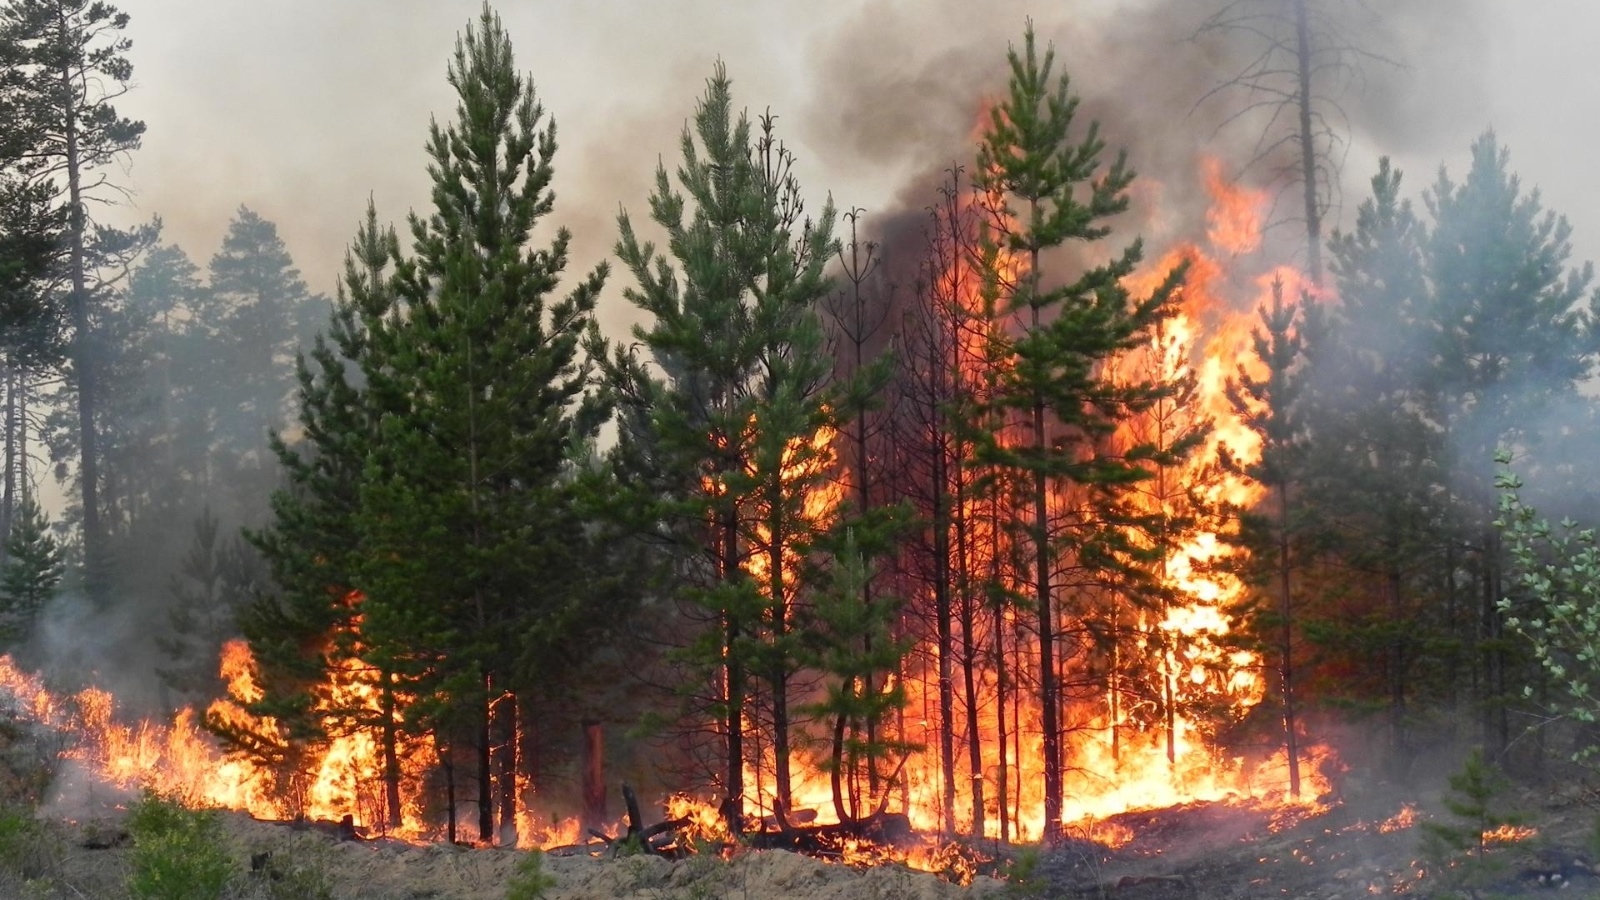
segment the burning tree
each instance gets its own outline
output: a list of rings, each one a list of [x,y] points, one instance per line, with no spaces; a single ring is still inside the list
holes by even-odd
[[[590,374],[579,347],[606,271],[601,266],[561,299],[549,300],[566,266],[569,233],[561,228],[546,249],[528,249],[531,230],[550,212],[555,138],[529,80],[515,70],[510,40],[489,8],[458,42],[448,77],[458,96],[457,121],[429,131],[434,212],[410,217],[414,252],[405,255],[393,230],[380,229],[372,210],[352,252],[331,332],[335,346],[319,341],[313,356],[320,373],[301,365],[302,419],[309,445],[304,457],[279,439],[278,451],[295,484],[277,497],[275,524],[256,537],[284,591],[255,609],[246,624],[261,655],[263,695],[251,705],[261,713],[293,716],[270,726],[271,740],[254,744],[275,754],[340,733],[367,733],[381,754],[388,822],[402,819],[401,768],[431,736],[446,783],[448,829],[454,839],[458,766],[472,773],[480,839],[515,841],[517,799],[527,770],[518,753],[534,688],[558,679],[581,632],[608,619],[585,607],[588,533],[578,520],[575,469],[603,418],[603,404],[586,390]]]
[[[1143,412],[1171,390],[1169,385],[1138,380],[1118,382],[1107,376],[1104,363],[1145,343],[1156,324],[1173,313],[1174,292],[1183,277],[1181,267],[1167,276],[1147,297],[1134,299],[1123,283],[1141,260],[1138,242],[1105,264],[1089,266],[1070,278],[1051,277],[1044,254],[1071,242],[1095,242],[1110,234],[1105,220],[1125,210],[1133,174],[1122,155],[1102,170],[1103,144],[1094,125],[1079,139],[1071,135],[1077,104],[1065,75],[1053,80],[1054,47],[1039,56],[1030,24],[1021,53],[1009,52],[1012,75],[1007,97],[994,108],[980,145],[976,183],[993,199],[985,240],[990,261],[985,287],[1018,322],[1018,331],[991,330],[1001,364],[994,392],[984,405],[1007,427],[982,437],[978,453],[990,464],[1015,475],[1022,507],[1009,527],[1019,560],[1029,571],[1019,575],[1015,591],[1030,604],[1036,630],[1038,692],[1042,734],[1045,834],[1056,835],[1062,826],[1063,768],[1060,674],[1056,647],[1061,638],[1060,609],[1069,579],[1091,583],[1138,575],[1128,563],[1128,529],[1137,524],[1118,510],[1117,497],[1148,474],[1148,462],[1162,454],[1155,446],[1138,446],[1111,453],[1102,444],[1124,418]],[[1004,278],[998,261],[1014,262],[1015,278]]]
[[[884,714],[873,686],[886,664],[870,654],[895,646],[884,640],[882,624],[846,617],[841,597],[817,607],[831,541],[842,527],[835,441],[840,408],[818,307],[830,290],[822,271],[836,252],[831,202],[815,220],[806,217],[790,154],[776,141],[771,115],[754,123],[733,111],[729,78],[719,65],[685,135],[676,191],[663,166],[657,172],[651,218],[666,231],[673,262],[639,239],[627,214],[621,216],[618,255],[637,281],[626,297],[654,319],[634,334],[651,355],[647,361],[633,348],[617,351],[606,365],[624,409],[621,457],[630,459],[646,513],[640,525],[670,543],[675,596],[701,626],[680,658],[693,670],[691,716],[712,716],[717,769],[712,777],[727,797],[723,812],[730,830],[738,830],[747,805],[769,809],[781,822],[794,805],[793,752],[803,710],[794,703],[810,660],[833,674],[832,699],[808,708],[833,719],[832,758],[848,767],[863,745],[844,733],[870,729]],[[855,546],[865,550],[883,542],[871,516],[853,520]],[[882,619],[885,606],[879,601],[868,618]],[[769,766],[775,784],[760,786]],[[861,592],[864,581],[843,580]]]

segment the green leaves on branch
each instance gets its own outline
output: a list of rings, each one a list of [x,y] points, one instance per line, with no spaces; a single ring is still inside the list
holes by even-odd
[[[1539,663],[1565,697],[1558,705],[1559,712],[1582,722],[1594,722],[1600,709],[1600,570],[1600,552],[1594,528],[1583,528],[1569,518],[1553,526],[1522,500],[1523,481],[1509,469],[1513,456],[1503,449],[1494,456],[1499,468],[1494,482],[1499,495],[1497,526],[1503,533],[1509,554],[1513,593],[1499,598],[1497,605],[1508,626],[1528,638]],[[1576,755],[1586,758],[1598,748],[1587,747]],[[1514,594],[1522,594],[1526,602],[1513,602]],[[1527,686],[1523,693],[1532,697],[1533,687]]]

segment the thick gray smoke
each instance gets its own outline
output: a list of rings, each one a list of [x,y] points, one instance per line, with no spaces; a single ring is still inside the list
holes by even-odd
[[[1296,123],[1274,96],[1237,81],[1264,52],[1264,37],[1253,30],[1203,27],[1226,2],[1161,1],[1114,4],[1058,4],[1032,13],[1038,41],[1056,45],[1058,71],[1066,70],[1081,101],[1079,123],[1099,122],[1110,155],[1123,148],[1146,183],[1134,192],[1135,210],[1125,227],[1155,239],[1195,237],[1209,199],[1197,167],[1202,154],[1221,159],[1225,175],[1274,190],[1276,220],[1299,217],[1299,190],[1283,175],[1296,164],[1297,147],[1283,142]],[[978,17],[953,0],[916,6],[873,2],[823,36],[816,47],[818,87],[806,112],[807,137],[831,170],[865,166],[908,172],[896,200],[912,210],[932,202],[932,188],[952,163],[971,166],[981,110],[1005,90],[1007,43],[1019,43],[1028,5],[1003,4]],[[1320,55],[1315,94],[1326,100],[1318,110],[1341,139],[1318,147],[1343,174],[1327,193],[1334,206],[1327,231],[1339,225],[1340,202],[1358,203],[1377,154],[1427,156],[1461,152],[1486,122],[1478,119],[1487,71],[1481,65],[1489,27],[1479,3],[1432,0],[1377,6],[1358,0],[1317,3],[1316,40],[1345,49]],[[1235,19],[1289,8],[1277,0],[1242,0],[1229,15]],[[1257,84],[1289,90],[1293,85],[1271,76]],[[1280,249],[1295,252],[1292,239]]]

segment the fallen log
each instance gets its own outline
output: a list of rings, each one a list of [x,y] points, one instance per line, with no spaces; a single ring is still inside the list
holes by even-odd
[[[687,818],[669,819],[645,827],[636,794],[630,786],[624,782],[622,789],[628,819],[626,832],[619,838],[614,838],[596,829],[590,829],[589,834],[601,840],[615,854],[635,850],[674,859],[682,854],[674,839],[662,841],[657,838],[690,824]]]
[[[743,837],[748,846],[755,849],[784,849],[811,855],[831,855],[840,853],[848,841],[867,841],[877,845],[890,846],[902,843],[911,837],[913,832],[908,816],[898,813],[876,812],[863,818],[822,825],[793,826],[773,831],[748,832]]]

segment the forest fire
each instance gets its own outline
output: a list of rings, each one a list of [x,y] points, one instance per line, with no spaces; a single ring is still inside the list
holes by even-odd
[[[1134,293],[1149,292],[1180,261],[1188,266],[1180,309],[1157,329],[1148,344],[1113,361],[1111,379],[1152,377],[1184,387],[1108,437],[1109,446],[1196,444],[1179,461],[1157,467],[1132,496],[1133,514],[1174,530],[1152,586],[1137,595],[1103,583],[1082,588],[1083,603],[1061,624],[1061,641],[1102,650],[1070,654],[1060,663],[1067,769],[1060,829],[1114,847],[1135,839],[1129,827],[1104,821],[1121,813],[1206,801],[1279,805],[1287,817],[1312,812],[1329,790],[1324,746],[1301,752],[1308,785],[1291,797],[1284,753],[1229,751],[1220,731],[1242,720],[1268,696],[1264,661],[1233,634],[1245,588],[1234,570],[1236,512],[1258,501],[1261,489],[1237,470],[1216,463],[1223,450],[1245,464],[1259,453],[1259,440],[1240,420],[1228,397],[1227,384],[1249,357],[1251,314],[1236,313],[1226,260],[1259,248],[1264,197],[1227,184],[1210,161],[1202,173],[1213,194],[1206,247],[1188,243],[1126,281]],[[992,603],[973,587],[985,575],[1019,593],[1023,588],[1007,520],[1022,515],[1016,496],[992,488],[980,463],[968,458],[952,472],[960,502],[952,512],[962,525],[952,589],[956,626],[944,640],[907,618],[897,627],[913,647],[903,674],[866,684],[874,691],[905,690],[905,712],[894,725],[902,756],[894,766],[840,773],[825,740],[813,736],[782,751],[770,740],[772,711],[752,705],[742,712],[743,729],[755,737],[742,784],[745,821],[786,828],[795,822],[835,823],[846,793],[851,816],[899,813],[919,835],[959,832],[1012,841],[1036,840],[1047,833],[1042,801],[1044,763],[1038,698],[1017,687],[1038,665],[1030,624],[1014,605]],[[211,730],[257,736],[258,745],[228,755],[189,709],[167,723],[117,724],[112,696],[94,688],[60,699],[6,661],[0,679],[33,721],[73,735],[66,756],[117,788],[149,786],[196,804],[243,810],[263,819],[343,819],[360,832],[423,840],[439,838],[440,827],[429,819],[427,774],[437,749],[417,737],[398,739],[398,817],[378,731],[399,719],[355,654],[335,666],[317,707],[331,738],[304,759],[284,759],[290,741],[279,724],[244,709],[263,696],[248,646],[232,640],[222,648],[221,673],[228,692],[203,715]],[[952,295],[963,322],[950,348],[956,378],[982,390],[999,376],[985,356],[988,342],[1014,326],[963,258],[938,274],[938,288]],[[826,426],[785,450],[780,481],[807,484],[802,520],[825,532],[846,502],[848,477],[828,477],[838,467],[840,432]],[[807,561],[794,547],[773,537],[760,497],[753,501],[743,567],[784,618],[803,602],[790,579]],[[521,845],[573,844],[587,840],[579,820],[534,816],[519,781],[515,832]],[[845,842],[838,856],[859,864],[890,858],[941,871],[954,865],[937,842],[898,848],[863,839]],[[679,795],[667,802],[668,815],[688,836],[726,837],[725,821],[712,803]],[[1027,270],[1022,259],[1004,254],[994,262],[1003,280],[1017,281]],[[966,681],[958,704],[940,695],[939,685],[961,671]],[[938,734],[960,736],[964,753],[941,760]],[[790,763],[784,811],[775,777],[780,751]],[[1284,269],[1262,277],[1255,287],[1264,293],[1296,274]],[[1051,515],[1070,516],[1074,497],[1051,496]],[[1016,421],[992,422],[1000,442],[1015,441]],[[703,489],[718,499],[730,488],[707,474]],[[1129,531],[1127,543],[1136,552],[1147,538]]]

